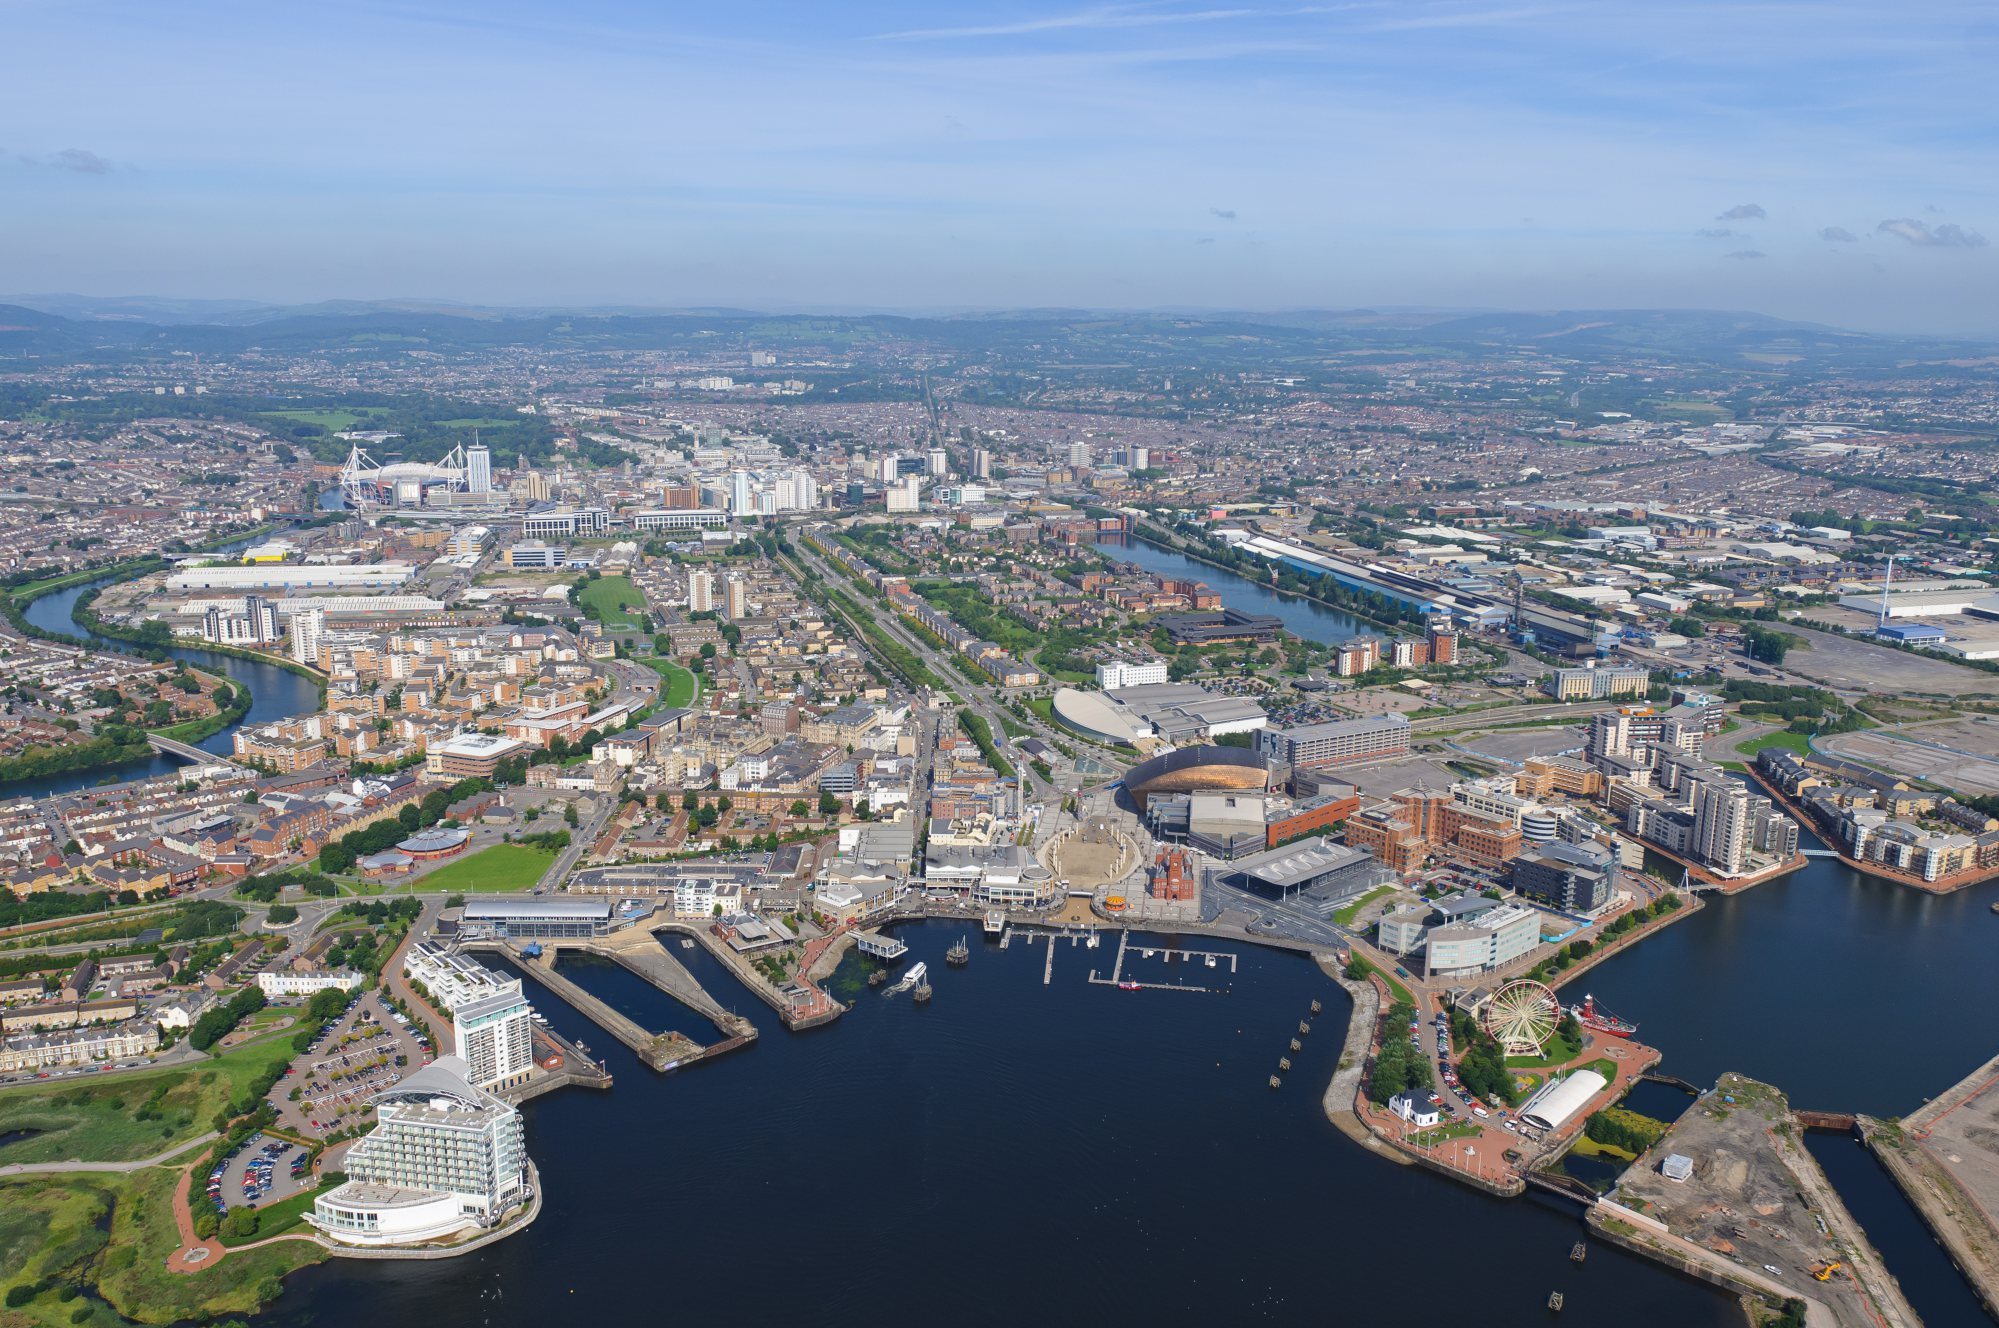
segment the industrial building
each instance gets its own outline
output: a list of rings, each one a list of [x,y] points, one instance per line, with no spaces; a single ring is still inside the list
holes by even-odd
[[[612,902],[607,898],[583,898],[566,896],[480,895],[467,899],[461,924],[462,933],[470,939],[585,939],[602,936],[612,931]]]
[[[396,562],[354,565],[337,564],[325,565],[271,564],[252,566],[217,566],[191,567],[168,576],[163,589],[169,594],[214,591],[237,595],[263,591],[326,590],[338,593],[364,589],[393,589],[407,583],[416,572],[411,564]]]

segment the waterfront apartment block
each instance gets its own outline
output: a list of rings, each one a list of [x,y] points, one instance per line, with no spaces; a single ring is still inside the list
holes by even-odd
[[[457,1056],[444,1056],[413,1073],[376,1099],[376,1125],[346,1153],[342,1166],[349,1180],[318,1199],[308,1221],[329,1239],[353,1245],[399,1245],[438,1241],[473,1229],[493,1227],[526,1198],[528,1162],[521,1116],[513,1107],[468,1082],[469,1067]]]
[[[466,1080],[475,1087],[499,1091],[524,1083],[534,1070],[532,1043],[532,1011],[516,980],[508,989],[458,1003],[452,1010],[455,1054],[467,1063]]]

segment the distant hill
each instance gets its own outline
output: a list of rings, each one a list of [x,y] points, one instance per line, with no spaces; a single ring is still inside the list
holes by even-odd
[[[442,353],[508,347],[586,349],[673,348],[698,343],[705,349],[811,349],[853,354],[885,341],[925,343],[947,351],[1045,364],[1195,364],[1243,370],[1312,363],[1333,352],[1433,353],[1450,348],[1528,348],[1559,355],[1645,355],[1738,368],[1756,364],[1851,368],[1991,352],[1985,343],[1879,336],[1742,312],[1689,310],[1594,310],[1511,312],[1399,309],[1301,310],[1272,313],[1038,309],[941,315],[770,313],[728,309],[689,310],[489,308],[419,300],[332,302],[292,307],[245,302],[51,295],[0,302],[0,356],[143,358],[178,351],[230,355],[255,347],[274,351],[343,353],[358,363],[421,349]]]

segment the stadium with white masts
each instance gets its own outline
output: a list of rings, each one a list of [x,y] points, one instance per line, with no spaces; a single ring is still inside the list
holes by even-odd
[[[344,499],[351,508],[396,507],[421,507],[431,504],[439,495],[464,493],[483,494],[492,492],[490,451],[481,443],[455,446],[436,463],[395,461],[383,466],[357,440],[340,472],[339,483]]]

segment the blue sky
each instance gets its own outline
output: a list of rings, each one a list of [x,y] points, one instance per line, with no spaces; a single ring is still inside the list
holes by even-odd
[[[1350,3],[940,4],[345,3],[321,5],[0,0],[0,290],[307,300],[413,296],[475,301],[928,309],[1046,305],[1153,308],[1701,306],[1743,308],[1869,329],[1999,332],[1998,10],[1985,3],[1357,0]]]

